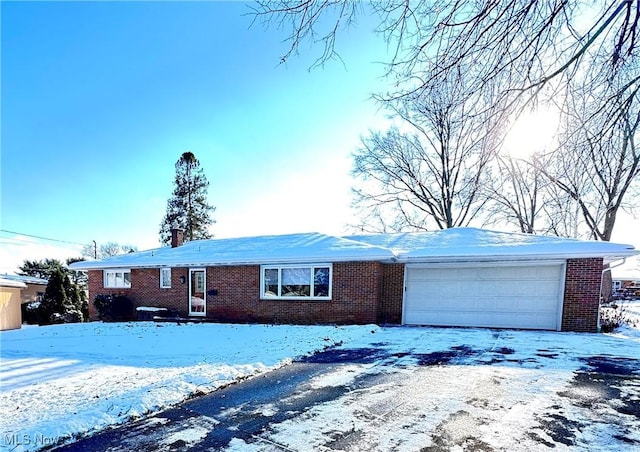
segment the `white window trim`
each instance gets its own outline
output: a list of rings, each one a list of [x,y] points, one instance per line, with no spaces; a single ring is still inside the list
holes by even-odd
[[[127,289],[131,288],[131,269],[125,268],[119,268],[115,269],[103,269],[103,288],[110,289]],[[116,281],[114,277],[114,285],[108,285],[108,274],[112,273],[123,273],[123,284],[119,285],[115,283]],[[129,285],[124,284],[124,274],[129,273]]]
[[[161,267],[160,270],[159,280],[160,288],[171,288],[172,286],[171,282],[172,276],[171,267]],[[162,273],[168,271],[168,278],[163,278]],[[168,285],[167,283],[168,280]]]
[[[312,263],[310,264],[295,264],[273,265],[261,265],[260,272],[260,297],[262,300],[309,301],[330,301],[332,298],[333,274],[333,267],[331,263]],[[311,296],[307,297],[295,296],[281,296],[282,280],[282,270],[288,268],[311,268],[311,277],[312,279],[316,268],[329,268],[329,279],[328,296]],[[278,294],[275,296],[265,296],[265,282],[264,277],[266,269],[274,269],[278,270]],[[311,290],[312,292],[314,289],[313,280],[310,280]]]

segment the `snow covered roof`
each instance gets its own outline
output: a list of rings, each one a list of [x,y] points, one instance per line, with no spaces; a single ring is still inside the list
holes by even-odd
[[[46,279],[29,276],[15,275],[2,274],[0,277],[4,279],[9,280],[21,282],[27,284],[34,284],[47,285],[49,280]]]
[[[631,245],[514,233],[499,232],[473,228],[457,228],[430,232],[360,235],[338,237],[315,233],[309,233],[192,241],[175,248],[167,247],[116,256],[101,260],[77,262],[70,265],[70,269],[79,270],[115,268],[182,267],[236,265],[361,261],[406,262],[485,260],[559,259],[589,257],[601,257],[609,261],[640,253]]]
[[[454,228],[436,231],[390,234],[353,235],[350,239],[388,248],[393,251],[399,261],[412,262],[480,260],[513,259],[563,259],[572,258],[601,257],[609,261],[640,254],[632,245],[598,241],[589,241],[567,238],[519,233],[501,232],[475,228]]]
[[[191,241],[175,248],[167,247],[116,256],[106,259],[73,263],[69,267],[75,270],[114,268],[134,268],[171,266],[176,267],[286,263],[364,261],[381,261],[393,259],[394,255],[390,250],[373,245],[343,238],[316,233],[295,234]]]
[[[18,281],[6,278],[5,275],[0,275],[0,287],[10,287],[23,289],[27,287],[25,283]]]

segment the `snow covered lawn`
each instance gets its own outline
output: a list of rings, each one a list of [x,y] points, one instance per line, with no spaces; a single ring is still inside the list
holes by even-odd
[[[523,434],[534,445],[563,446],[562,438],[550,436],[541,425],[571,418],[580,443],[604,444],[617,435],[640,444],[640,420],[635,414],[624,417],[607,405],[600,410],[576,406],[567,395],[576,391],[575,374],[601,359],[637,365],[640,361],[640,336],[635,328],[613,335],[459,329],[362,326],[284,326],[209,324],[159,324],[141,322],[112,324],[95,323],[32,327],[0,333],[0,414],[1,450],[33,450],[64,438],[103,429],[183,401],[190,396],[207,393],[235,381],[287,364],[292,360],[335,346],[337,351],[380,350],[379,358],[346,365],[332,374],[309,382],[310,389],[328,385],[345,387],[344,396],[312,408],[296,418],[272,426],[263,438],[295,450],[328,445],[350,432],[359,431],[361,445],[408,450],[428,446],[460,446],[452,438],[470,428],[481,432],[478,445],[504,449],[519,445]],[[640,401],[640,385],[634,369],[627,385],[616,381],[616,388],[627,400]],[[384,375],[395,378],[368,391],[350,386],[364,377]],[[232,442],[231,448],[267,450],[260,441],[249,444],[240,440]],[[445,438],[433,439],[434,432],[446,432]],[[541,412],[549,413],[553,417],[540,419]]]
[[[350,342],[355,338],[371,333],[371,327],[281,326],[213,324],[181,324],[138,322],[134,323],[95,323],[56,325],[44,327],[26,326],[20,330],[0,332],[0,433],[0,447],[12,450],[19,445],[30,451],[63,438],[105,428],[182,401],[189,396],[206,393],[233,382],[286,364],[294,357],[310,354],[341,341]]]

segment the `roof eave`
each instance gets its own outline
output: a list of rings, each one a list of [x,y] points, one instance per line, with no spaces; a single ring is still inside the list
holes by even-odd
[[[72,269],[81,271],[125,268],[130,269],[155,268],[169,267],[176,268],[203,267],[235,266],[256,265],[273,265],[280,264],[285,265],[294,264],[327,263],[360,262],[378,261],[383,262],[394,262],[396,257],[389,253],[389,254],[362,256],[355,255],[332,258],[325,256],[308,256],[296,258],[253,259],[214,261],[172,261],[153,263],[132,264],[122,263],[97,262],[94,264],[89,264],[83,261],[82,265],[73,266]]]
[[[397,262],[413,263],[446,262],[463,262],[520,261],[543,260],[561,260],[572,259],[599,258],[608,259],[609,262],[634,256],[640,254],[640,250],[626,250],[618,252],[611,252],[587,253],[583,252],[577,253],[540,253],[518,254],[497,254],[489,255],[481,254],[457,255],[453,256],[441,255],[437,256],[433,255],[429,256],[400,256]]]

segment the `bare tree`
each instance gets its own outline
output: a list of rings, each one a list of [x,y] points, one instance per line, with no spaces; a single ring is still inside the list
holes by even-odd
[[[589,54],[595,54],[606,63],[608,72],[616,73],[637,57],[640,13],[640,4],[635,0],[608,0],[597,3],[580,0],[512,0],[508,1],[490,0],[479,2],[471,0],[382,0],[363,3],[346,0],[263,0],[252,9],[255,19],[267,25],[272,24],[289,31],[287,52],[280,59],[285,62],[306,41],[321,42],[323,49],[316,64],[321,64],[337,56],[335,48],[339,33],[354,25],[361,14],[375,15],[379,20],[378,31],[393,49],[388,69],[404,81],[411,80],[410,92],[428,86],[448,73],[475,61],[483,62],[478,78],[484,84],[498,84],[504,87],[503,94],[508,97],[525,92],[535,92],[550,81],[560,77],[570,78],[574,72],[591,64]],[[629,87],[621,86],[622,93]]]
[[[485,196],[488,200],[485,213],[485,224],[502,226],[511,225],[524,233],[547,234],[565,237],[575,237],[584,236],[585,224],[578,202],[569,194],[551,181],[546,174],[554,173],[563,174],[564,180],[573,181],[578,187],[586,187],[584,180],[587,176],[583,173],[583,168],[566,164],[569,160],[565,158],[559,159],[554,147],[552,151],[540,149],[528,156],[521,157],[500,151],[491,165],[490,175],[484,188]]]
[[[579,204],[568,194],[554,183],[548,183],[545,187],[546,202],[544,204],[544,211],[543,216],[546,222],[546,228],[545,232],[551,235],[555,235],[561,237],[570,237],[575,238],[582,237],[582,232],[584,229],[584,221],[581,213]]]
[[[545,185],[547,181],[537,168],[522,160],[509,155],[497,155],[491,176],[485,189],[487,191],[489,218],[488,224],[506,223],[516,226],[520,232],[527,233],[540,232],[541,223],[540,218],[544,216],[546,199],[545,194]]]
[[[532,103],[559,96],[562,102],[574,103],[582,97],[589,99],[582,107],[566,104],[565,145],[554,157],[554,165],[537,167],[553,184],[549,192],[559,195],[548,206],[550,231],[577,232],[585,225],[591,238],[609,240],[617,215],[638,176],[636,142],[640,80],[638,58],[640,38],[640,0],[604,0],[596,3],[584,0],[490,0],[479,2],[472,0],[384,0],[360,4],[346,0],[282,0],[259,2],[254,11],[256,19],[289,29],[289,49],[283,60],[297,52],[304,41],[321,41],[324,46],[318,65],[336,56],[335,43],[340,32],[356,23],[360,14],[374,14],[379,20],[377,31],[392,49],[387,66],[387,74],[392,82],[392,89],[377,98],[392,105],[402,99],[427,98],[435,87],[461,73],[465,76],[465,92],[478,103],[476,115],[483,114],[497,125]],[[377,137],[371,143],[372,150],[389,141]],[[446,225],[446,205],[435,214]],[[564,216],[561,209],[568,195],[573,200]],[[405,140],[404,147],[416,147],[416,141]],[[423,132],[418,130],[421,142],[428,142]],[[574,205],[579,208],[581,219],[575,217]],[[395,194],[395,202],[408,202]],[[414,189],[421,195],[421,186]]]
[[[339,32],[353,26],[357,17],[363,13],[363,2],[339,0],[327,0],[320,2],[311,0],[295,1],[257,1],[255,6],[249,6],[254,16],[254,21],[261,21],[266,27],[273,20],[277,21],[279,27],[292,29],[291,34],[286,40],[288,48],[280,58],[280,62],[284,63],[293,55],[298,54],[300,46],[307,40],[320,44],[322,48],[321,55],[317,58],[312,67],[321,66],[327,61],[335,59],[341,60],[340,56],[336,49],[336,40]]]
[[[90,243],[84,246],[82,252],[82,256],[86,258],[96,258],[101,259],[137,251],[137,247],[133,245],[121,244],[111,241],[98,246],[93,243]]]
[[[454,79],[443,80],[427,92],[405,98],[395,103],[386,104],[401,121],[404,129],[393,128],[385,133],[374,133],[362,140],[363,147],[354,154],[353,175],[365,183],[355,189],[356,204],[393,229],[427,229],[435,227],[441,229],[467,225],[477,217],[486,200],[481,196],[487,167],[494,155],[497,143],[494,139],[493,123],[485,114],[477,112],[477,99],[465,91],[463,74],[458,73]]]
[[[638,132],[640,124],[640,111],[638,99],[638,87],[630,92],[620,90],[617,84],[619,80],[608,78],[598,85],[588,82],[582,90],[570,89],[566,98],[564,113],[566,120],[563,146],[554,153],[555,166],[537,165],[563,197],[569,196],[579,211],[583,227],[581,232],[576,231],[576,236],[583,235],[596,240],[610,241],[613,232],[617,216],[621,209],[632,208],[626,201],[627,195],[637,187],[640,173],[640,151],[637,147]],[[602,297],[606,300],[612,300],[610,271],[603,274]],[[609,100],[604,105],[600,100],[604,98]]]
[[[637,147],[638,132],[640,124],[640,110],[636,99],[630,104],[628,95],[621,97],[615,86],[602,85],[601,89],[594,91],[590,84],[588,89],[583,90],[576,95],[577,90],[572,90],[566,101],[564,114],[566,119],[563,146],[554,152],[556,164],[551,166],[537,162],[537,166],[554,185],[577,203],[586,229],[583,234],[595,240],[610,241],[617,215],[620,210],[626,207],[625,197],[637,184],[640,173],[640,151]],[[604,109],[597,100],[603,97],[609,97],[609,102]],[[606,94],[614,91],[613,97]]]

